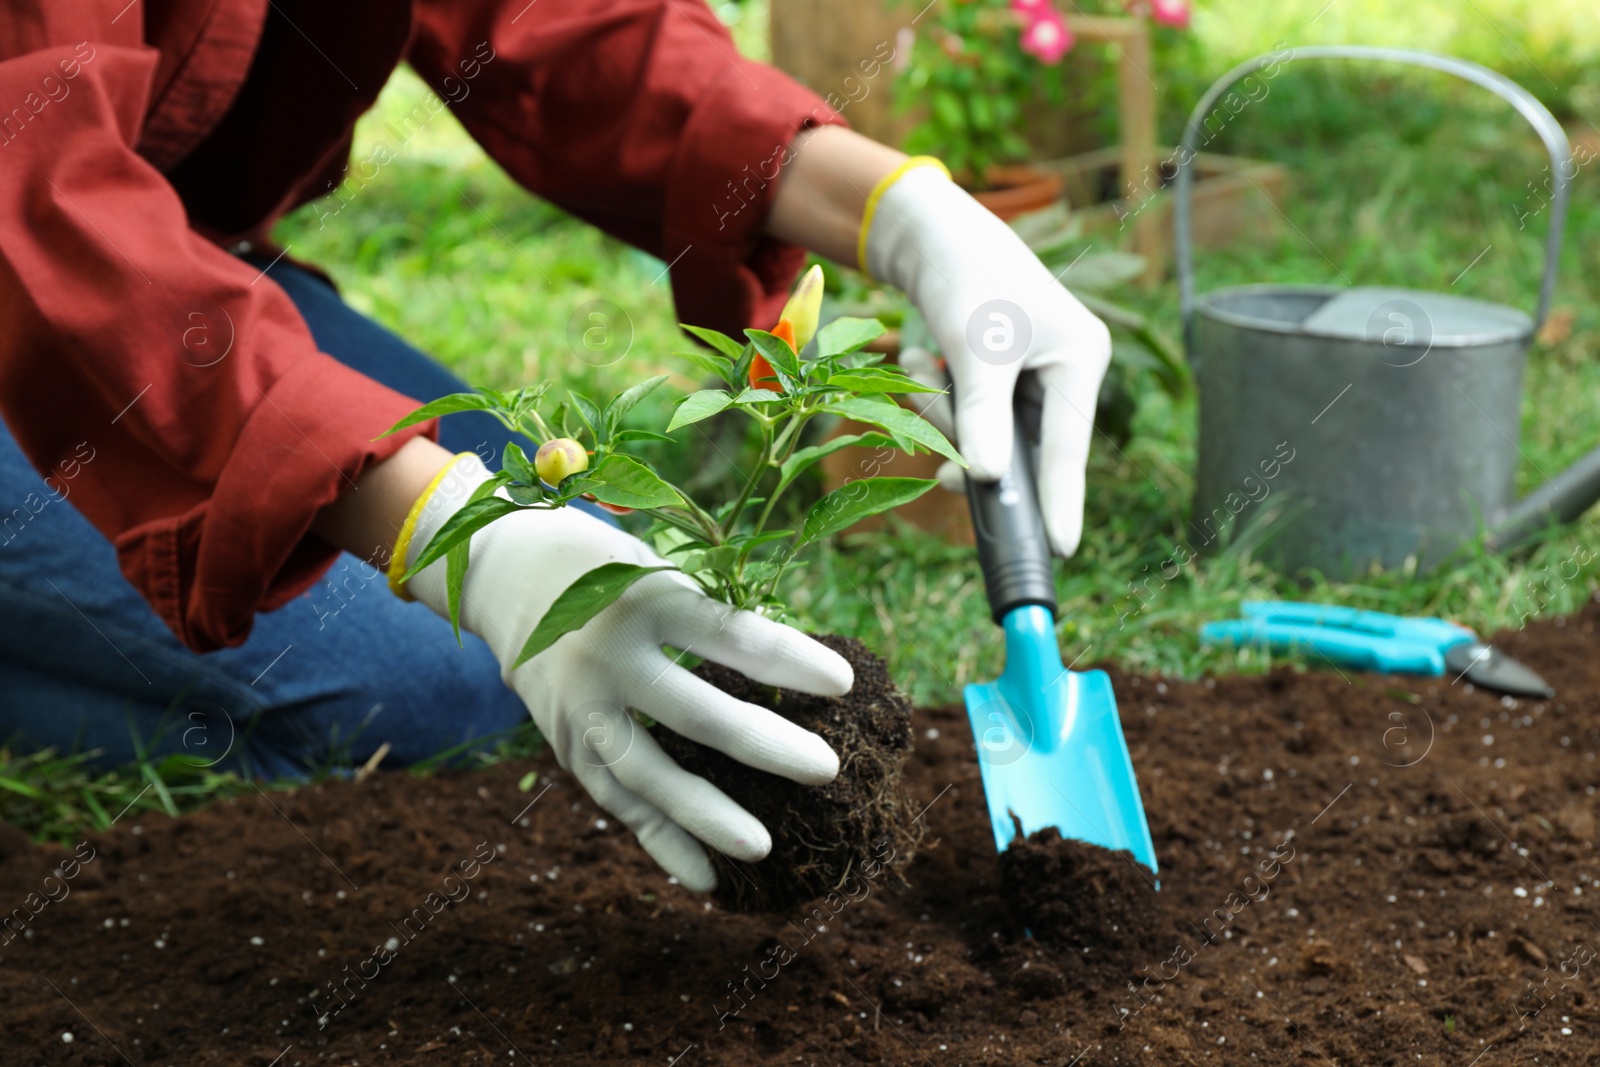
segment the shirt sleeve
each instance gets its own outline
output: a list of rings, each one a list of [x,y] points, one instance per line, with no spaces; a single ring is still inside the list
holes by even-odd
[[[732,332],[774,322],[805,256],[803,250],[767,237],[761,231],[796,135],[811,126],[844,123],[820,98],[775,69],[740,57],[724,26],[700,0],[420,0],[410,61],[492,157],[529,190],[668,263],[681,320]]]
[[[136,151],[159,56],[138,41],[110,35],[76,44],[47,41],[0,61],[0,100],[23,107],[0,118],[0,417],[41,475],[72,478],[69,499],[115,546],[122,572],[187,646],[202,651],[243,642],[257,612],[282,605],[316,580],[338,551],[308,532],[317,511],[349,488],[365,468],[392,455],[405,440],[436,425],[377,441],[371,440],[416,404],[320,353],[288,296],[267,277],[190,230],[181,200],[160,173]]]

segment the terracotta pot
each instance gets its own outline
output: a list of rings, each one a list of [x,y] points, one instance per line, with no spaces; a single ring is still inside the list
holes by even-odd
[[[1003,220],[1009,220],[1025,213],[1050,206],[1060,198],[1064,187],[1063,179],[1056,173],[1025,165],[990,168],[986,176],[985,188],[972,191],[974,198]]]

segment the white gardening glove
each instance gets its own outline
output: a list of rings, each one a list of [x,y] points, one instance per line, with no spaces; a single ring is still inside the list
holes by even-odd
[[[666,644],[733,668],[762,683],[827,696],[844,695],[853,685],[852,668],[841,656],[784,624],[710,600],[686,576],[676,571],[647,575],[588,623],[503,677],[524,701],[560,764],[576,777],[596,803],[627,825],[658,864],[694,891],[714,889],[716,876],[701,842],[733,858],[753,863],[768,854],[772,840],[761,823],[712,784],[679,768],[629,712],[635,708],[675,731],[757,768],[806,784],[826,784],[838,774],[839,758],[821,738],[768,710],[735,699],[676,664],[661,649]],[[665,562],[635,537],[571,507],[521,512],[499,519],[473,536],[461,600],[461,625],[484,639],[504,668],[509,666],[550,604],[580,575],[610,561],[659,566]],[[405,555],[414,560],[434,534],[490,474],[475,455],[463,454],[423,501]],[[447,614],[445,560],[441,559],[406,582],[410,593],[443,616]]]
[[[876,191],[863,224],[862,267],[873,277],[901,288],[926,320],[954,386],[953,418],[943,418],[975,479],[997,480],[1009,467],[1013,445],[1013,396],[1026,371],[1043,391],[1043,409],[1037,482],[1047,532],[1057,554],[1072,555],[1081,537],[1086,465],[1099,386],[1110,360],[1111,344],[1108,328],[1065,289],[1013,231],[948,178],[941,165],[919,165],[904,169]],[[908,355],[910,371],[919,377],[935,377],[926,366],[928,354]],[[937,426],[941,415],[936,403],[929,412]]]

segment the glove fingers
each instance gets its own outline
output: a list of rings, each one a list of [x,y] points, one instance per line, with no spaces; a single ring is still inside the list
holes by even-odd
[[[823,696],[839,696],[849,692],[854,682],[852,669],[844,657],[795,629],[750,611],[738,611],[696,592],[673,605],[671,616],[679,632],[665,636],[666,643],[689,648],[697,655],[732,668],[761,683]]]
[[[621,784],[607,767],[579,762],[571,769],[574,775],[598,806],[615,816],[634,833],[641,846],[662,869],[692,891],[708,892],[716,887],[717,877],[703,846],[661,811]]]
[[[1093,420],[1102,371],[1061,362],[1041,369],[1037,374],[1045,389],[1037,481],[1046,528],[1056,553],[1069,557],[1076,551],[1081,538],[1085,492],[1085,472],[1093,431]]]
[[[681,768],[661,748],[647,730],[640,728],[629,750],[609,766],[612,773],[621,784],[667,815],[676,825],[719,852],[744,862],[755,862],[765,857],[771,849],[771,836],[761,822],[710,782]]]
[[[1000,368],[977,363],[978,371],[970,371],[955,382],[955,443],[970,467],[970,474],[981,481],[997,481],[1010,466],[1013,446],[1013,392],[1020,369],[1017,365]]]
[[[737,699],[661,656],[662,669],[653,683],[634,687],[629,703],[682,735],[720,751],[741,763],[806,784],[826,784],[838,774],[839,758],[819,736],[768,710]]]
[[[966,476],[965,471],[952,461],[945,461],[937,470],[936,477],[942,489],[953,493],[964,494],[966,490]]]
[[[949,438],[955,435],[954,413],[949,394],[950,381],[941,360],[927,349],[914,346],[903,349],[898,359],[900,367],[915,381],[923,385],[946,391],[940,394],[922,393],[904,394],[904,401],[915,411]]]

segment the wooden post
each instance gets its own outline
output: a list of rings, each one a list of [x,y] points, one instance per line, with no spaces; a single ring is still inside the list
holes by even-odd
[[[915,120],[913,115],[897,114],[892,106],[893,60],[904,62],[913,34],[929,32],[937,10],[918,0],[770,0],[769,30],[772,62],[833,104],[857,130],[883,143],[898,145]],[[1105,73],[1098,55],[1068,56],[1066,72],[1068,99],[1058,106],[1033,101],[1024,112],[1030,129],[1028,138],[1039,158],[1049,159],[1081,153],[1100,146],[1092,117],[1078,101],[1082,88]],[[1141,47],[1121,43],[1142,36],[1144,58],[1137,61],[1140,70],[1148,70],[1148,38],[1142,20],[1128,18],[1067,16],[1068,25],[1085,41],[1114,41],[1124,53]],[[1153,98],[1147,94],[1134,108],[1153,108]],[[998,20],[1014,17],[998,8],[992,13]]]
[[[910,124],[891,110],[892,58],[909,45],[901,31],[917,16],[917,8],[901,0],[771,0],[769,22],[772,62],[821,96],[865,136],[897,146]]]
[[[1078,40],[1110,44],[1116,55],[1119,98],[1119,185],[1129,209],[1136,212],[1133,221],[1133,250],[1147,259],[1146,283],[1155,283],[1164,271],[1164,243],[1157,229],[1157,216],[1137,210],[1159,187],[1156,117],[1156,85],[1152,72],[1149,28],[1145,19],[1108,16],[1067,15],[1064,20]]]

